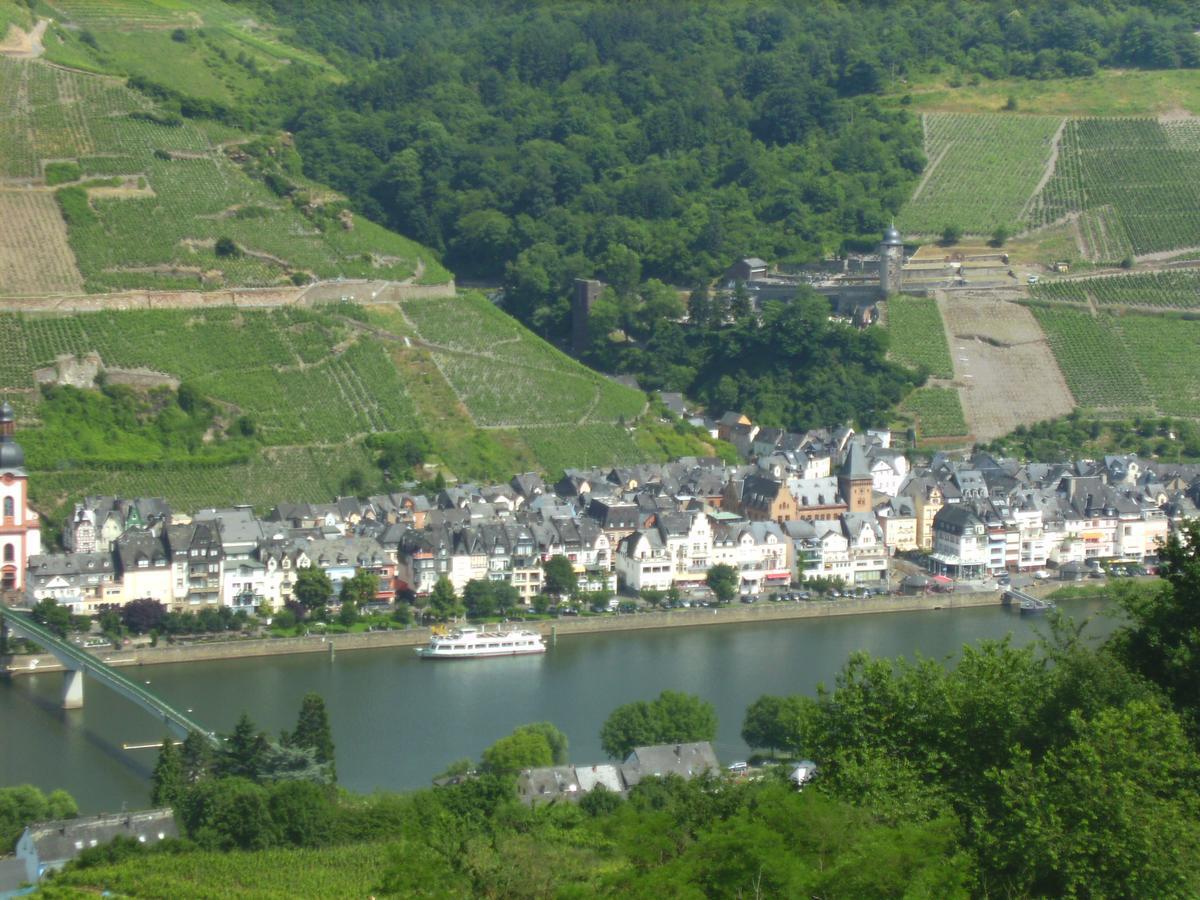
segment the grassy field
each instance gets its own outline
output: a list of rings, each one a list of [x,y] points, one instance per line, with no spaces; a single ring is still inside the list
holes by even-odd
[[[965,113],[1001,112],[1011,97],[1015,98],[1020,113],[1063,116],[1155,116],[1184,110],[1200,115],[1200,71],[1185,69],[1143,71],[1102,69],[1093,76],[1042,80],[1026,79],[978,80],[976,84],[964,83],[953,88],[946,77],[924,78],[893,92],[893,101],[907,94],[911,110]]]
[[[968,429],[958,391],[952,388],[924,387],[916,390],[905,399],[898,411],[905,420],[912,422],[919,440],[965,436]]]
[[[934,378],[953,378],[953,368],[942,320],[935,300],[930,298],[895,296],[886,301],[887,326],[891,356],[899,361],[911,366],[924,366]]]
[[[940,233],[946,225],[956,225],[967,233],[988,235],[1001,226],[1013,231],[1034,193],[1051,157],[1052,139],[1063,121],[1060,117],[1044,116],[951,114],[931,113],[924,115],[925,151],[928,161],[925,175],[914,195],[899,216],[897,224],[904,232],[927,235]]]

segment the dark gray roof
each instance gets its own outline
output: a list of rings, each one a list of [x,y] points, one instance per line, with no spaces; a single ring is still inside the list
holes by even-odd
[[[120,834],[150,843],[169,837],[178,837],[178,831],[172,810],[164,808],[127,813],[104,815],[39,823],[30,826],[27,830],[42,865],[62,862],[74,858],[86,848],[107,843]]]
[[[0,404],[0,472],[10,472],[23,474],[24,460],[23,450],[20,446],[7,431],[15,422],[15,414],[10,404],[6,401]]]

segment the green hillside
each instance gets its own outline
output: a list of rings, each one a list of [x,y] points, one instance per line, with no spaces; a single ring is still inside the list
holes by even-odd
[[[540,469],[553,474],[568,466],[627,463],[675,455],[712,453],[715,449],[689,430],[666,427],[646,412],[645,395],[604,378],[562,354],[501,313],[479,294],[365,307],[346,304],[261,310],[222,308],[99,312],[71,316],[0,313],[0,391],[17,406],[38,506],[50,513],[83,494],[163,495],[182,509],[244,501],[263,508],[283,500],[314,501],[383,489],[387,483],[374,435],[424,436],[427,449],[412,477],[430,477],[437,470],[449,477],[506,479],[519,470]],[[109,371],[105,393],[38,389],[33,372],[66,353],[80,358],[94,351]],[[136,389],[116,387],[133,369],[142,382]],[[182,385],[176,393],[164,379],[146,373],[163,373]],[[395,481],[410,476],[404,471],[389,471]]]

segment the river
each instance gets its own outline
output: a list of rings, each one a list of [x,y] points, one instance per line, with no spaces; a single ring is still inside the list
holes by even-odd
[[[524,722],[551,721],[567,734],[574,763],[604,760],[597,735],[604,719],[617,705],[672,689],[698,694],[715,704],[720,724],[715,749],[724,763],[747,755],[739,734],[745,707],[762,694],[813,693],[819,681],[831,684],[850,653],[860,649],[884,656],[921,654],[940,659],[956,653],[964,643],[1011,634],[1016,644],[1025,644],[1047,630],[1045,622],[998,606],[560,637],[545,656],[435,663],[418,660],[410,648],[341,652],[333,662],[321,653],[125,669],[210,728],[228,732],[242,711],[270,733],[293,727],[302,697],[308,690],[322,694],[330,711],[341,785],[358,792],[420,788],[454,759],[478,756],[486,746]],[[120,745],[160,740],[163,732],[148,714],[99,685],[88,682],[83,710],[59,710],[63,675],[48,673],[0,681],[0,784],[33,783],[47,790],[62,786],[74,795],[84,813],[146,806],[154,750],[126,751]],[[1076,622],[1090,617],[1089,633],[1100,637],[1115,627],[1101,600],[1075,600],[1061,606]]]

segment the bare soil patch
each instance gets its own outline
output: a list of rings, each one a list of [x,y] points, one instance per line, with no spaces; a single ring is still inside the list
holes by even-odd
[[[980,292],[940,292],[938,302],[947,333],[959,393],[968,427],[979,442],[987,442],[1018,427],[1069,413],[1076,405],[1050,348],[1034,316],[1024,306]]]

